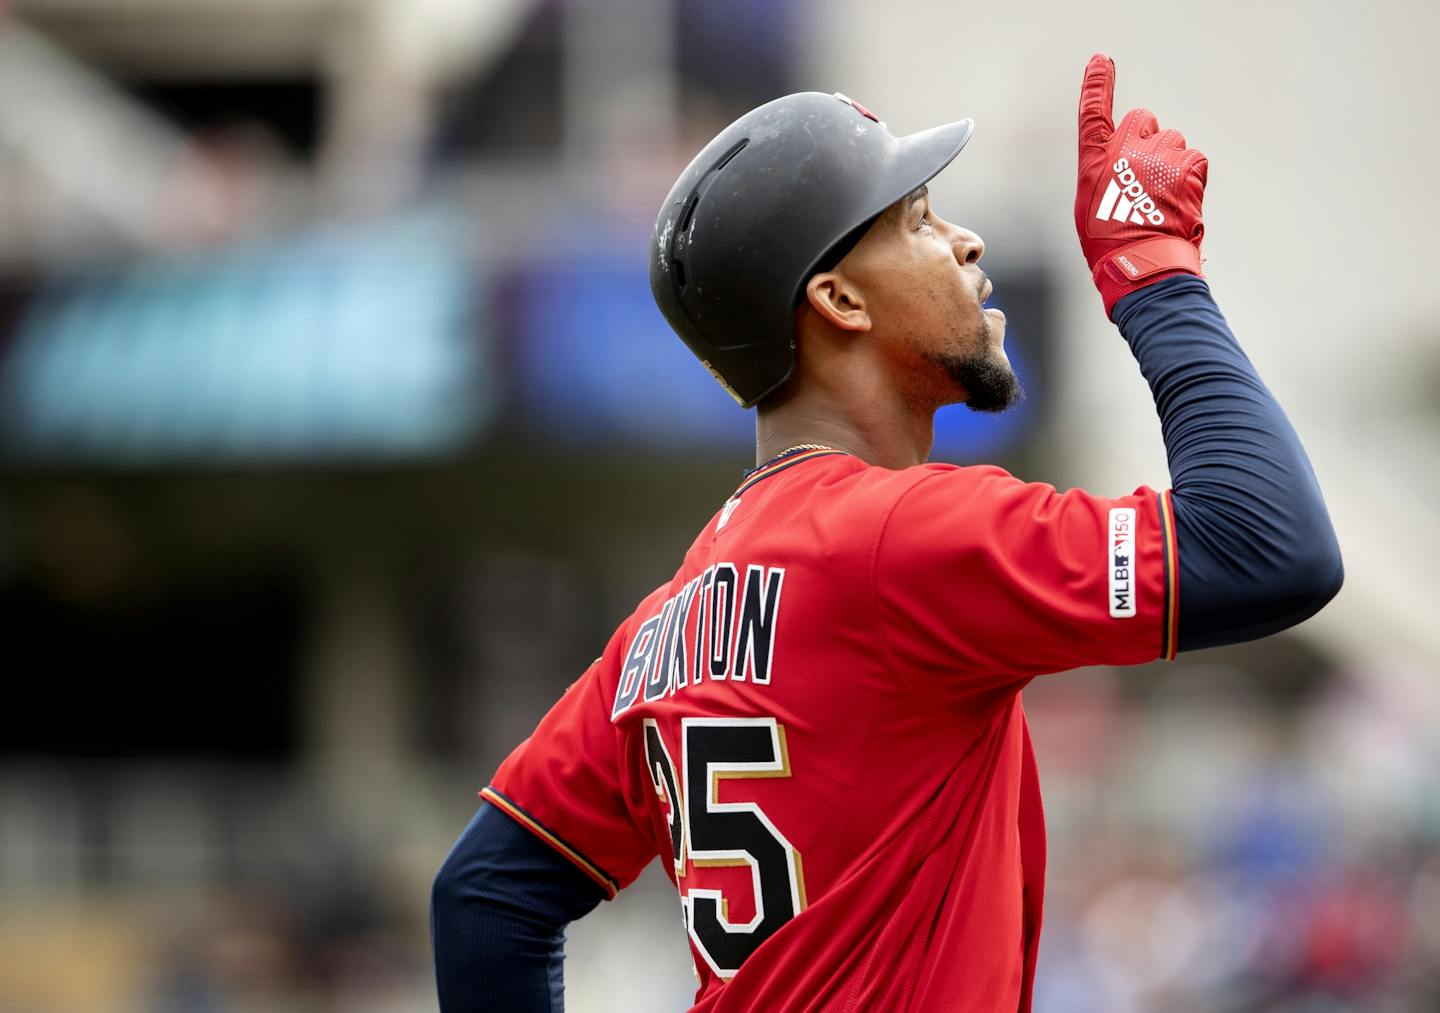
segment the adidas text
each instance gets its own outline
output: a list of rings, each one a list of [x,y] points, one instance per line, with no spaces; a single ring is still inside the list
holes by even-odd
[[[1166,218],[1143,187],[1127,159],[1122,157],[1116,161],[1113,167],[1116,177],[1111,179],[1095,215],[1097,219],[1144,224],[1147,220],[1152,225],[1162,225]]]

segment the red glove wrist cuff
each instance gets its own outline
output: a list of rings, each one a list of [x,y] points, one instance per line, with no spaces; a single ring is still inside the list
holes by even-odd
[[[1101,295],[1107,316],[1111,316],[1114,304],[1130,293],[1173,275],[1187,273],[1202,277],[1199,249],[1189,241],[1174,236],[1160,236],[1131,244],[1109,253],[1096,264],[1093,279]]]

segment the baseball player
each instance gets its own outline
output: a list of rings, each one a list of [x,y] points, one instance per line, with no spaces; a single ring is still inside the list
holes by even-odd
[[[649,594],[482,791],[482,804],[436,876],[431,920],[442,1008],[517,1011],[561,1009],[563,926],[627,886],[656,855],[676,885],[699,983],[692,1011],[1012,1011],[1029,1009],[1041,924],[1045,844],[1040,787],[1020,692],[1030,679],[1087,664],[1126,665],[1271,634],[1311,616],[1340,589],[1340,554],[1316,480],[1296,434],[1234,339],[1200,271],[1207,158],[1143,108],[1112,122],[1113,61],[1097,53],[1085,69],[1079,108],[1078,236],[1106,312],[1130,347],[1155,398],[1174,486],[1111,498],[1021,481],[998,468],[927,464],[935,409],[950,402],[1002,411],[1021,395],[1004,350],[1005,316],[983,305],[990,295],[981,236],[940,216],[924,186],[964,148],[974,125],[966,119],[898,139],[862,105],[841,95],[793,94],[753,110],[722,131],[684,171],[659,211],[650,256],[652,291],[669,324],[743,407],[757,407],[757,464],[699,533],[671,580]]]

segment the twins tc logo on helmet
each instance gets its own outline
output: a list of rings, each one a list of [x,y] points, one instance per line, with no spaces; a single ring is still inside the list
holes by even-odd
[[[1103,221],[1129,222],[1142,225],[1147,223],[1158,226],[1164,223],[1165,217],[1139,181],[1127,159],[1122,157],[1112,166],[1116,176],[1111,179],[1094,217]]]

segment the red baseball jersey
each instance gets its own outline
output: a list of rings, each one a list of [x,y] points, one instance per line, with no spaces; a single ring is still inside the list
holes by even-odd
[[[933,464],[890,471],[835,450],[792,451],[751,474],[697,537],[672,581],[649,595],[480,794],[539,835],[614,896],[658,855],[677,886],[699,982],[693,1011],[984,1011],[1028,1009],[1041,917],[1045,852],[1039,782],[1019,690],[1034,676],[1094,663],[1132,664],[1172,655],[1175,641],[1176,563],[1169,497],[1146,488],[1115,500],[1020,481],[999,468]]]

